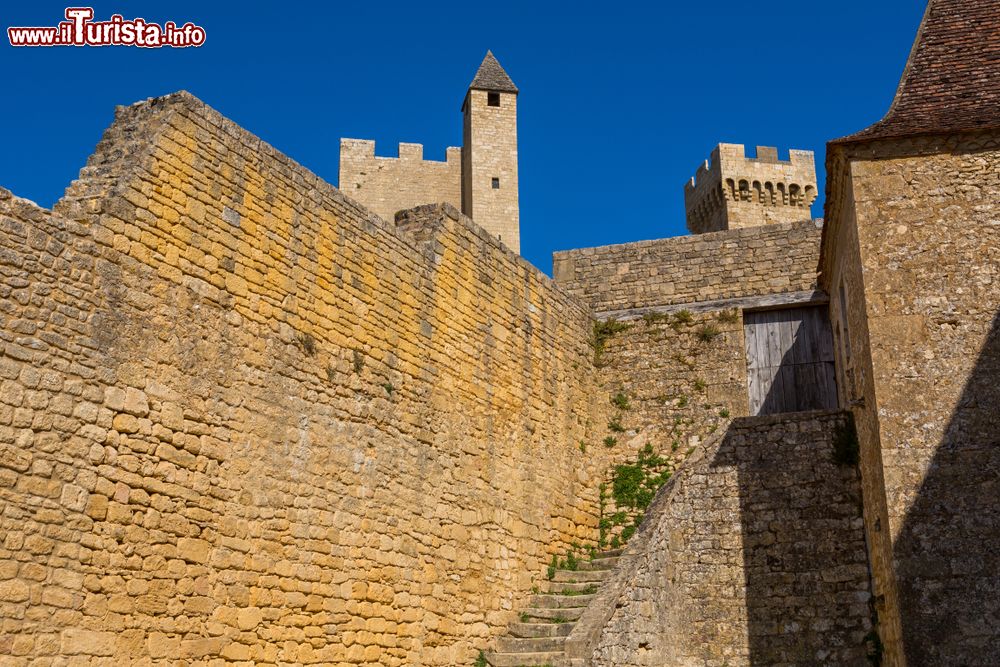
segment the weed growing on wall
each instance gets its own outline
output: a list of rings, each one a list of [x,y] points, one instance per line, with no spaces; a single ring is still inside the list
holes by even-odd
[[[694,318],[692,312],[686,309],[683,309],[674,314],[674,319],[671,325],[675,330],[679,330],[681,326],[688,326],[693,322]]]
[[[740,312],[736,309],[727,309],[729,310],[724,310],[718,313],[717,318],[719,322],[726,324],[734,324],[738,322],[740,318]]]
[[[594,353],[594,364],[599,367],[604,365],[603,355],[607,341],[616,334],[628,330],[631,325],[620,322],[612,318],[608,320],[595,322],[589,343]]]
[[[713,324],[704,324],[697,329],[696,336],[699,341],[705,343],[709,343],[719,336],[722,332],[720,328]]]
[[[311,334],[305,333],[299,333],[296,337],[296,343],[299,348],[309,356],[314,356],[316,353],[316,344],[315,339]]]
[[[617,392],[612,398],[610,403],[620,410],[625,411],[630,410],[630,404],[628,396],[623,392]]]
[[[633,463],[619,464],[612,469],[610,485],[602,484],[599,488],[599,543],[602,547],[610,542],[612,549],[625,545],[638,528],[648,507],[658,491],[671,477],[668,460],[656,454],[651,444],[647,443]],[[610,491],[616,510],[612,515],[606,515],[606,509]],[[612,535],[616,528],[621,528],[617,534]]]
[[[670,316],[668,313],[652,311],[646,313],[641,317],[647,326],[652,326],[661,322],[669,322]]]

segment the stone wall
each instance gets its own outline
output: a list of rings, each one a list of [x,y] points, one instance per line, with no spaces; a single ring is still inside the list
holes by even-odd
[[[1000,648],[995,640],[1000,630],[1000,558],[994,544],[1000,525],[997,481],[1000,477],[1000,423],[996,407],[1000,402],[1000,196],[1000,138],[995,134],[973,134],[842,147],[833,150],[834,202],[831,211],[837,233],[825,241],[823,283],[833,298],[832,310],[850,336],[850,360],[841,340],[840,365],[853,387],[850,396],[860,426],[866,499],[883,494],[883,508],[872,503],[867,517],[889,664],[902,664],[901,643],[908,664],[1000,664]]]
[[[89,515],[107,509],[108,495],[92,496],[99,474],[87,458],[104,452],[98,443],[106,431],[94,422],[104,397],[93,349],[102,342],[91,332],[97,309],[95,290],[97,250],[85,226],[59,218],[0,188],[0,462],[0,665],[28,664],[27,656],[58,655],[79,644],[92,655],[111,656],[132,642],[131,633],[82,632],[74,622],[89,601],[88,590],[99,578],[80,564],[85,558],[99,565],[109,564],[108,555],[95,551],[97,538],[89,532],[93,524]],[[113,484],[100,488],[111,496],[116,492]]]
[[[600,533],[614,549],[619,546],[619,539],[628,537],[629,525],[643,514],[639,508],[619,506],[614,491],[615,465],[636,463],[640,451],[663,461],[649,471],[651,475],[676,470],[696,447],[727,424],[731,416],[745,416],[748,410],[745,355],[742,321],[738,310],[709,313],[695,313],[673,316],[656,314],[631,321],[621,330],[608,337],[598,358],[600,386],[608,397],[612,415],[606,424],[597,424],[598,441],[593,445],[608,447],[613,457],[612,464],[598,482],[604,484],[602,514],[605,524]],[[707,330],[712,333],[711,337],[698,335]]]
[[[815,286],[821,228],[811,221],[807,221],[600,247],[553,253],[553,275],[560,286],[588,303],[601,316],[630,317],[630,311],[669,306],[680,308],[707,302],[703,307],[711,310],[760,304],[762,299],[786,294],[792,302],[811,299]]]
[[[399,143],[398,158],[375,156],[375,141],[342,138],[340,148],[339,189],[383,218],[391,222],[397,212],[424,204],[447,203],[461,209],[462,197],[462,167],[461,148],[450,147],[446,150],[446,162],[423,160],[423,145],[411,143]]]
[[[201,665],[225,660],[261,664],[467,665],[492,636],[503,631],[551,555],[595,536],[598,512],[594,480],[609,464],[600,448],[583,455],[578,446],[606,416],[587,339],[592,323],[585,308],[451,207],[432,207],[397,230],[185,93],[125,107],[53,214],[3,195],[0,223],[0,499],[0,651],[12,666],[65,657],[72,664],[111,664],[166,659]]]
[[[870,629],[870,591],[857,469],[833,463],[833,438],[849,421],[841,413],[803,413],[739,419],[694,453],[675,477],[662,488],[637,536],[624,553],[619,570],[574,629],[568,641],[568,650],[593,664],[622,667],[648,665],[865,664]]]
[[[600,380],[610,397],[620,393],[629,401],[627,410],[615,410],[627,432],[619,439],[627,443],[639,436],[639,447],[651,442],[659,454],[680,460],[687,451],[710,435],[730,416],[745,416],[748,412],[746,365],[742,319],[737,310],[675,316],[654,316],[629,321],[627,328],[608,338],[600,360]],[[698,335],[707,330],[710,335]]]
[[[878,632],[885,651],[883,664],[889,667],[905,664],[902,652],[902,640],[890,534],[885,528],[889,526],[877,411],[868,407],[875,404],[865,292],[853,203],[845,192],[837,192],[833,198],[841,207],[835,224],[828,224],[824,247],[827,252],[836,246],[838,255],[835,266],[831,265],[821,276],[820,283],[832,291],[830,316],[834,339],[838,389],[841,405],[850,406],[854,416],[860,444],[859,452],[864,514],[873,579],[874,608],[878,619]]]

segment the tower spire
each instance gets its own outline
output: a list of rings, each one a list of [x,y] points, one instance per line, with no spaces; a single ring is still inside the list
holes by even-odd
[[[489,49],[470,85],[469,89],[503,92],[517,94],[519,91],[515,84]]]
[[[517,111],[518,89],[492,53],[488,50],[468,89],[462,109],[464,114],[462,160],[462,211],[493,236],[515,252],[520,252],[517,152]]]

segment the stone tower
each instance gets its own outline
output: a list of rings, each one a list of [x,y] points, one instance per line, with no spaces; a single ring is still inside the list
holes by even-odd
[[[746,158],[743,145],[721,143],[685,187],[685,200],[688,229],[695,234],[811,219],[810,207],[817,196],[815,159],[812,151],[790,150],[789,160],[779,160],[777,149],[772,147],[757,147],[757,158]]]
[[[516,253],[520,251],[517,146],[517,101],[518,89],[492,53],[488,51],[469,87],[462,109],[464,116],[462,159],[462,211]]]
[[[426,204],[446,202],[458,208],[511,250],[520,253],[517,152],[516,108],[518,89],[493,55],[488,51],[469,87],[462,108],[464,116],[463,148],[448,147],[445,162],[423,159],[423,145],[412,143],[399,143],[398,157],[376,156],[375,141],[341,138],[339,186],[341,190],[388,221],[392,221],[399,211]]]

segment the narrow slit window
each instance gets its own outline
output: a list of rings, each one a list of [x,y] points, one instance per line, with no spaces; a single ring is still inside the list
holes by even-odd
[[[499,189],[500,187],[500,179],[497,177],[493,177],[492,180],[492,188],[495,189]]]
[[[495,107],[500,107],[500,92],[488,92],[488,98],[487,100],[488,106]]]

